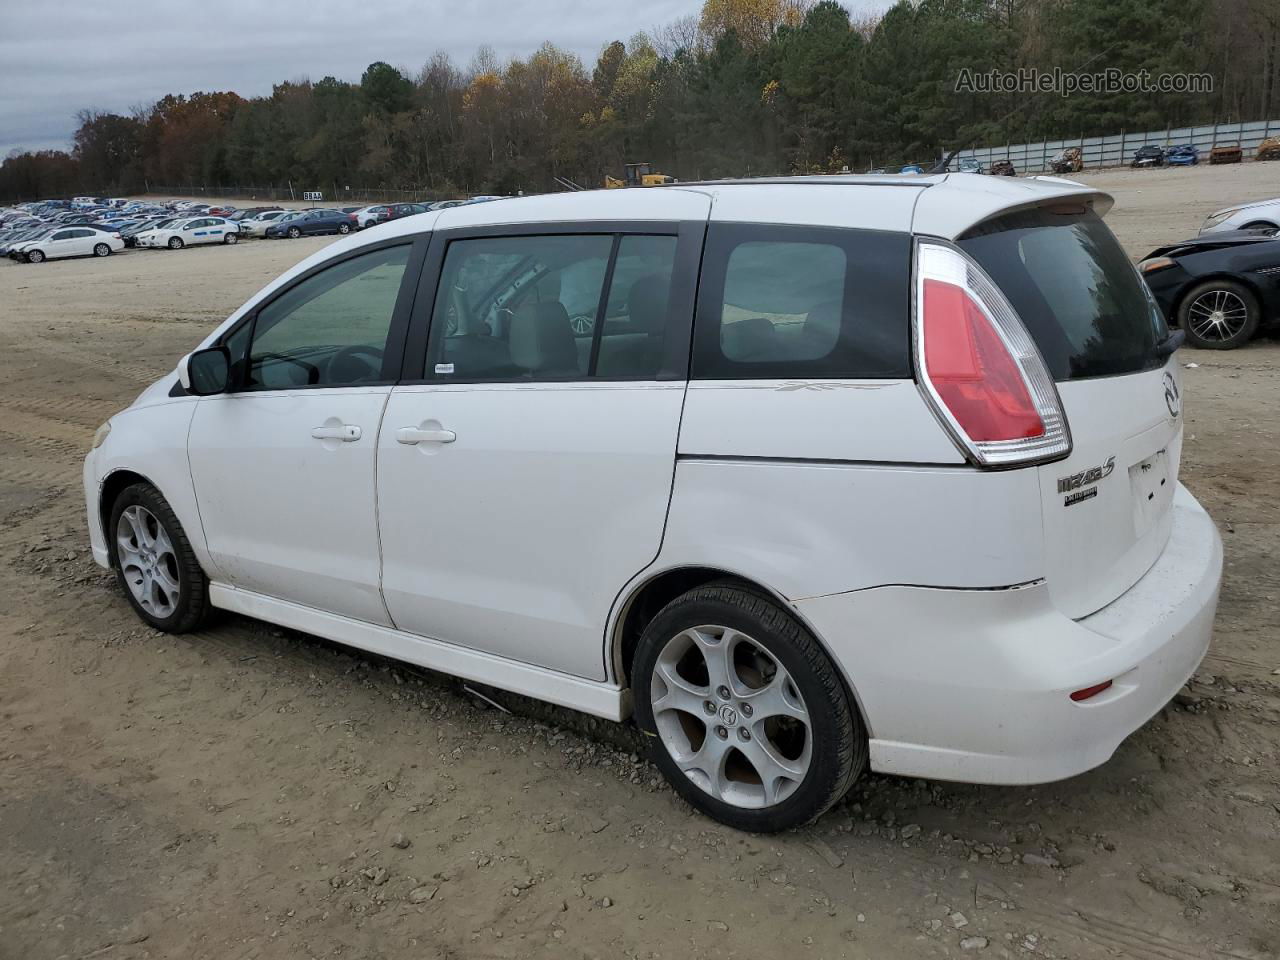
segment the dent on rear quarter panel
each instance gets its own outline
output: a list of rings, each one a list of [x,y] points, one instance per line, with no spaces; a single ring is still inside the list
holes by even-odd
[[[891,584],[968,588],[1004,587],[1044,576],[1040,492],[1035,469],[988,472],[968,468],[718,460],[679,459],[666,533],[656,567],[696,565],[733,571],[757,581],[791,601]]]

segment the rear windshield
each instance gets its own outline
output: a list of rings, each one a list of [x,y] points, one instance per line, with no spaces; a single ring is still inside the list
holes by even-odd
[[[1042,208],[1010,214],[984,223],[960,239],[960,246],[980,264],[1004,292],[1035,340],[1053,378],[1058,381],[1133,373],[1162,365],[1165,359],[1155,348],[1168,335],[1163,317],[1113,234],[1095,213],[1074,207],[1064,211]]]

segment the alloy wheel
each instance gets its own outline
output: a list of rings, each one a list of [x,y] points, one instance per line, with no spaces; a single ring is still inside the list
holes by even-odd
[[[119,565],[124,579],[137,603],[147,612],[160,619],[172,616],[179,602],[181,589],[181,574],[177,556],[170,536],[158,519],[145,507],[134,503],[123,511],[117,524],[116,542]]]
[[[653,668],[650,692],[654,721],[659,737],[673,761],[695,785],[718,800],[742,808],[763,808],[785,801],[806,778],[812,757],[812,732],[808,709],[792,677],[763,644],[742,632],[717,624],[686,628],[666,642]]]
[[[1187,317],[1191,332],[1204,341],[1228,341],[1240,334],[1248,320],[1248,307],[1239,296],[1229,290],[1218,289],[1207,291],[1196,298],[1189,306]]]

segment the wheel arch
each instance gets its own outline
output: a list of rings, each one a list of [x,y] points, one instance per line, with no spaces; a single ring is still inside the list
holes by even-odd
[[[100,483],[98,498],[98,517],[106,546],[114,566],[115,553],[112,547],[112,539],[110,531],[110,519],[112,507],[119,496],[125,489],[137,483],[145,483],[157,490],[160,489],[147,477],[130,469],[120,468],[107,474]]]
[[[829,643],[783,594],[752,577],[722,568],[694,565],[682,565],[655,571],[627,588],[607,638],[606,660],[619,684],[624,689],[631,688],[631,669],[639,639],[648,623],[670,602],[683,593],[711,582],[724,582],[758,594],[773,602],[799,623],[815,640],[832,663],[869,737],[873,736],[871,722],[846,666],[833,652]]]

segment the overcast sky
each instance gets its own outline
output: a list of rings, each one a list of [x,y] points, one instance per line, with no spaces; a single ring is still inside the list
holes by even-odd
[[[307,77],[316,80],[328,75],[355,82],[369,63],[380,59],[416,72],[435,50],[445,50],[463,67],[482,43],[492,46],[500,58],[526,56],[547,39],[580,55],[589,69],[604,44],[699,11],[701,0],[399,0],[48,0],[0,0],[0,158],[14,149],[67,148],[76,126],[75,111],[86,108],[124,113],[133,105],[151,103],[165,94],[230,89],[246,97],[269,93],[274,82]],[[845,5],[858,12],[888,7],[888,0],[852,0]]]

